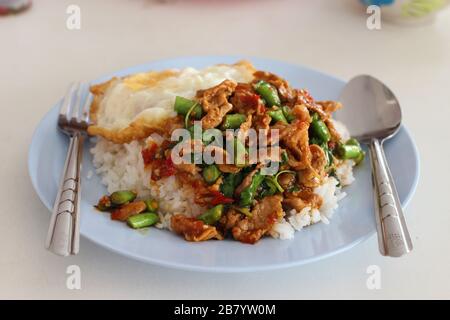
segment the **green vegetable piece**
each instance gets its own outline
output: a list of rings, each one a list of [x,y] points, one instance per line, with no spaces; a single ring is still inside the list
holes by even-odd
[[[276,121],[280,121],[284,123],[288,123],[287,119],[286,119],[282,110],[280,109],[276,110],[273,110],[268,112],[269,116],[274,120]]]
[[[312,112],[311,118],[311,122],[320,120],[320,119],[319,115],[315,112],[313,114]]]
[[[137,194],[135,192],[127,190],[123,190],[121,191],[117,191],[112,193],[110,196],[111,203],[115,206],[123,205],[132,201],[136,198]]]
[[[360,144],[357,139],[353,138],[351,138],[344,144],[348,145],[352,145],[360,147]]]
[[[275,191],[274,193],[280,192],[284,192],[284,190],[278,182],[277,179],[277,177],[271,176],[267,176],[264,181],[273,187],[275,187]]]
[[[326,125],[323,121],[319,120],[315,120],[317,121],[312,121],[310,127],[312,135],[318,139],[322,143],[330,141],[331,137],[330,133]]]
[[[362,150],[357,146],[352,145],[340,144],[335,150],[337,156],[341,159],[355,159],[359,157]]]
[[[267,176],[262,183],[262,189],[263,189],[260,194],[260,198],[262,198],[266,196],[270,196],[275,194],[277,191],[277,187],[273,181],[272,178],[274,177]]]
[[[310,134],[309,144],[311,145],[315,144],[316,145],[321,145],[321,143],[320,139],[319,139],[316,137],[311,137],[311,136]]]
[[[201,119],[203,114],[203,110],[200,104],[197,104],[196,107],[194,107],[191,113],[191,117],[194,117],[194,119],[199,120]]]
[[[217,179],[221,176],[221,173],[217,166],[213,164],[212,164],[205,167],[202,172],[202,175],[205,181],[209,184],[214,184]]]
[[[94,206],[97,210],[105,212],[106,211],[108,211],[112,209],[112,205],[109,196],[105,195],[100,198],[97,205]]]
[[[328,167],[332,165],[333,161],[333,155],[330,149],[329,148],[327,143],[321,143],[320,146],[324,152],[327,159],[327,163],[326,167]]]
[[[226,175],[220,187],[220,190],[225,197],[232,198],[234,193],[235,188],[241,183],[243,178],[241,172],[234,174],[230,173]]]
[[[107,212],[107,211],[111,210],[111,207],[109,207],[99,203],[100,204],[95,205],[94,207],[98,210],[103,212]]]
[[[230,174],[226,175],[220,187],[220,190],[223,195],[224,193],[224,196],[229,198],[233,196],[234,190],[235,189],[234,184],[234,175]]]
[[[192,139],[194,138],[194,134],[195,126],[193,125],[185,128],[189,131],[189,132]]]
[[[200,166],[202,165],[202,154],[201,152],[197,152],[195,153],[191,153],[190,155],[191,159],[191,163],[194,164],[196,164]]]
[[[175,100],[174,109],[178,114],[185,116],[189,110],[195,103],[194,101],[184,98],[185,97],[176,96]]]
[[[188,121],[187,124],[188,125],[186,128],[190,135],[191,139],[195,139],[202,138],[202,130],[201,125],[197,124],[191,125]],[[180,141],[178,142],[182,142],[183,141],[183,137],[180,137]]]
[[[250,218],[252,217],[252,213],[251,213],[249,208],[248,207],[244,207],[240,208],[242,207],[233,206],[234,209],[241,213]]]
[[[296,175],[296,172],[291,170],[283,170],[279,172],[278,172],[273,179],[273,183],[274,183],[276,187],[279,192],[284,192],[284,190],[280,184],[279,185],[278,178],[281,174],[288,173],[295,175]]]
[[[197,217],[198,219],[202,221],[206,224],[209,225],[213,225],[219,221],[223,213],[224,205],[220,204],[208,210],[204,213]]]
[[[127,224],[131,227],[135,229],[138,229],[151,226],[159,222],[159,218],[158,214],[154,213],[145,213],[147,212],[132,216],[127,219]]]
[[[285,118],[289,123],[295,120],[296,118],[292,112],[292,110],[287,106],[283,106],[282,109],[283,113]]]
[[[223,130],[230,129],[238,129],[242,123],[243,123],[246,121],[246,117],[244,114],[240,114],[236,113],[238,114],[230,114],[226,115],[222,123],[222,126],[221,126]]]
[[[281,164],[283,165],[288,163],[289,161],[289,157],[287,152],[285,151],[284,150],[281,154],[281,160],[282,158]]]
[[[331,166],[333,163],[333,154],[332,152],[328,147],[327,145],[325,150],[325,147],[322,148],[324,149],[327,159],[327,167]]]
[[[296,192],[301,190],[299,186],[295,184],[293,186],[286,190],[289,192]]]
[[[199,119],[202,117],[202,113],[203,111],[200,105],[196,102],[192,100],[178,96],[175,98],[175,102],[174,109],[177,113],[181,115],[186,116],[190,109],[195,105],[196,105],[191,114],[195,119]]]
[[[276,106],[280,106],[281,104],[280,98],[279,98],[278,94],[277,89],[270,84],[262,80],[255,84],[255,91],[264,99],[266,103],[269,107]]]
[[[184,122],[185,124],[185,128],[189,128],[190,127],[189,122],[191,116],[194,116],[195,119],[200,119],[202,114],[202,112],[200,111],[201,112],[197,111],[200,110],[197,108],[201,108],[199,109],[202,110],[200,105],[196,102],[195,102],[188,111],[185,116]],[[199,114],[199,116],[196,116],[196,114]]]
[[[212,142],[217,137],[221,137],[222,135],[222,131],[218,129],[214,128],[210,129],[209,129],[203,132],[202,136],[202,140],[204,144],[208,144]]]
[[[146,205],[146,211],[154,213],[156,213],[159,207],[159,205],[157,201],[153,199],[146,199],[144,201]]]
[[[240,195],[240,200],[239,205],[242,207],[246,207],[251,205],[255,197],[258,188],[266,177],[259,172],[257,172],[253,177],[251,184],[242,191]]]
[[[235,162],[234,164],[238,167],[244,167],[246,164],[247,152],[247,148],[246,150],[245,146],[239,139],[235,138],[234,141],[234,157]]]
[[[365,157],[365,153],[362,149],[357,157],[354,160],[356,165],[358,165],[363,162],[363,161]]]

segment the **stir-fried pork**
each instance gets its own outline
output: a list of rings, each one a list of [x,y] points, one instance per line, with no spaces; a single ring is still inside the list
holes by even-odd
[[[232,233],[234,238],[242,242],[252,244],[258,241],[266,232],[270,230],[274,223],[276,223],[283,215],[283,211],[281,203],[283,198],[279,195],[265,197],[256,204],[251,212],[251,218],[247,217],[237,223],[235,227],[232,228]]]
[[[234,91],[237,85],[234,81],[226,80],[214,87],[209,89],[199,91],[197,94],[198,102],[202,105],[203,109],[207,114],[202,118],[202,126],[204,130],[217,127],[221,123],[224,116],[233,108],[232,104],[228,102],[228,98]]]
[[[206,225],[202,221],[179,214],[176,214],[171,219],[171,227],[173,231],[181,235],[183,235],[186,240],[195,242],[204,241],[214,238],[218,239],[222,239],[222,236],[220,235],[215,227]]]

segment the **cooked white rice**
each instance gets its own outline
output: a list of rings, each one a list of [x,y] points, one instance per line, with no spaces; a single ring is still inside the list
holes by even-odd
[[[285,217],[282,221],[275,224],[270,233],[271,237],[282,239],[291,239],[294,235],[294,230],[298,231],[305,227],[321,221],[328,224],[338,206],[338,201],[345,197],[346,193],[341,191],[341,187],[338,187],[339,182],[333,177],[328,177],[321,186],[314,189],[314,192],[322,197],[323,202],[320,208],[318,209],[307,207],[303,208],[299,213],[294,208],[285,213]]]

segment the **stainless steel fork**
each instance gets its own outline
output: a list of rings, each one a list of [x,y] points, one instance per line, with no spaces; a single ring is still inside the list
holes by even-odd
[[[53,209],[46,241],[46,248],[56,254],[64,256],[77,254],[79,251],[80,189],[80,179],[83,145],[89,121],[89,109],[92,98],[90,94],[86,97],[84,105],[82,102],[83,92],[88,86],[80,83],[75,83],[70,86],[64,98],[58,118],[58,126],[61,131],[69,136],[70,142],[62,176]]]

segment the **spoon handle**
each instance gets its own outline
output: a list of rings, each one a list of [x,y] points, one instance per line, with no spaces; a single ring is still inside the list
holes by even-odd
[[[375,214],[376,218],[379,249],[382,255],[393,257],[399,257],[411,251],[413,247],[397,192],[394,181],[390,172],[385,156],[381,142],[377,139],[372,139],[370,145],[370,150],[372,166],[372,179],[374,188],[375,204]]]

